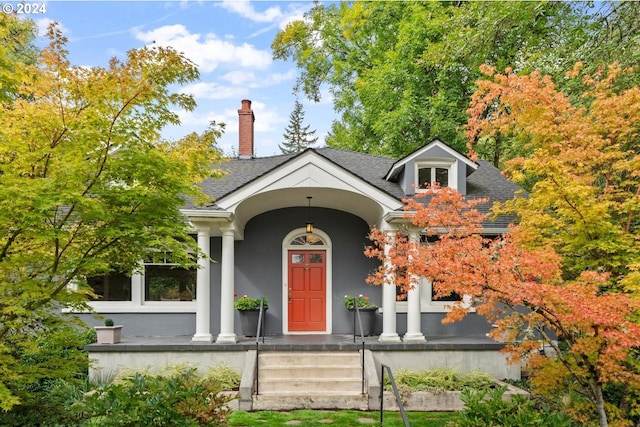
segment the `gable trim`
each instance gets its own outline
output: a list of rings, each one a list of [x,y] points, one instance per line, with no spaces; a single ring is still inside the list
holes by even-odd
[[[434,140],[395,162],[387,173],[384,179],[389,180],[395,176],[406,164],[414,160],[433,148],[437,147],[443,150],[466,165],[474,170],[475,170],[480,166],[475,162],[471,161],[468,157],[449,146],[438,139],[434,139]]]
[[[297,187],[310,188],[325,188],[346,189],[365,196],[383,206],[386,211],[394,210],[402,207],[401,201],[314,151],[313,149],[307,149],[295,157],[276,167],[259,177],[217,200],[215,204],[224,210],[231,211],[243,201],[255,195],[275,189],[284,188],[284,183],[287,178],[296,175],[310,174],[304,181],[297,181]],[[312,175],[314,170],[332,178],[333,184],[325,186],[322,182],[315,181]]]

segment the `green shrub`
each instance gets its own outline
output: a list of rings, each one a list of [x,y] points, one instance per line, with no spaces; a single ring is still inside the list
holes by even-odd
[[[564,414],[552,411],[545,407],[537,408],[532,400],[522,395],[513,395],[509,401],[502,400],[507,387],[499,387],[489,390],[473,390],[469,388],[462,391],[461,398],[465,404],[465,408],[459,412],[459,419],[455,425],[459,427],[475,427],[479,426],[496,427],[520,427],[524,426],[549,427],[569,427],[574,426],[572,419]]]
[[[6,382],[12,393],[20,399],[20,403],[7,412],[0,411],[0,426],[76,425],[77,416],[66,408],[77,396],[76,391],[82,389],[88,372],[89,358],[83,347],[93,341],[95,331],[91,328],[63,324],[59,322],[45,326],[40,325],[32,330],[23,330],[20,335],[10,335],[7,340],[11,345],[17,365],[12,367],[22,375]]]
[[[205,377],[217,382],[222,390],[237,390],[239,387],[241,379],[241,374],[236,371],[225,363],[221,362],[210,369],[205,375]]]
[[[476,389],[487,389],[496,384],[490,375],[480,372],[461,373],[450,369],[432,369],[430,370],[399,370],[393,374],[397,387],[404,393],[409,393],[415,391],[425,391],[435,393],[441,393],[447,391],[460,391],[468,387]],[[391,390],[390,379],[385,375],[385,390]]]
[[[215,379],[198,376],[195,368],[188,368],[165,375],[157,375],[136,373],[114,382],[105,388],[97,390],[76,406],[76,411],[82,411],[91,424],[103,426],[181,426],[224,425],[229,411],[227,404],[233,397],[221,394],[222,389]]]

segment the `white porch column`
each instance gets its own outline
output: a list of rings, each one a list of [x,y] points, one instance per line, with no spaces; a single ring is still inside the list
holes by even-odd
[[[400,342],[400,338],[397,333],[396,326],[396,287],[394,277],[388,274],[382,287],[383,313],[383,329],[382,333],[379,337],[379,342]],[[384,249],[385,257],[385,265],[389,265],[390,261],[389,257],[390,245],[387,244]],[[390,240],[394,235],[390,232],[387,232],[387,236]]]
[[[212,342],[213,338],[210,332],[210,229],[207,227],[197,227],[197,242],[199,247],[203,253],[198,259],[198,267],[196,278],[196,329],[195,334],[192,338],[192,341],[203,342]]]
[[[216,342],[221,343],[234,343],[238,341],[234,331],[234,270],[235,266],[234,255],[234,229],[230,227],[221,228],[222,234],[221,283],[220,320],[220,333],[217,338]]]
[[[420,286],[417,277],[413,276],[412,281],[416,285],[408,291],[407,298],[408,307],[407,318],[407,331],[403,338],[403,342],[425,342],[426,340],[421,330],[421,318],[420,295]],[[411,230],[409,234],[409,240],[412,245],[419,245],[419,233],[415,230]]]

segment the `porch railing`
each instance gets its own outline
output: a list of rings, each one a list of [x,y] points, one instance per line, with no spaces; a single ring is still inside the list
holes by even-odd
[[[385,370],[387,374],[388,374],[398,407],[400,411],[405,427],[410,427],[410,426],[401,398],[390,367],[386,365],[382,364],[381,366],[380,399],[380,427],[383,427],[384,417],[384,384]]]
[[[264,311],[265,313],[264,304],[264,299],[261,299],[259,311],[258,323],[257,328],[255,345],[256,343],[256,351],[255,370],[256,390],[256,394],[259,394],[259,354],[260,350],[259,346],[260,342],[260,338],[262,335],[262,344],[265,340],[264,325]]]
[[[353,313],[353,342],[356,343],[356,322],[359,327],[361,343],[362,347],[361,356],[361,393],[364,394],[365,392],[365,343],[363,329],[362,321],[359,308],[357,302],[358,300],[356,296],[354,299],[355,303]]]

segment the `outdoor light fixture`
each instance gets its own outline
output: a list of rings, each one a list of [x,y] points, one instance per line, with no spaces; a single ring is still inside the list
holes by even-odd
[[[313,223],[311,222],[310,215],[311,211],[310,210],[310,205],[312,197],[313,196],[307,196],[308,202],[308,220],[306,224],[306,233],[313,233]]]

